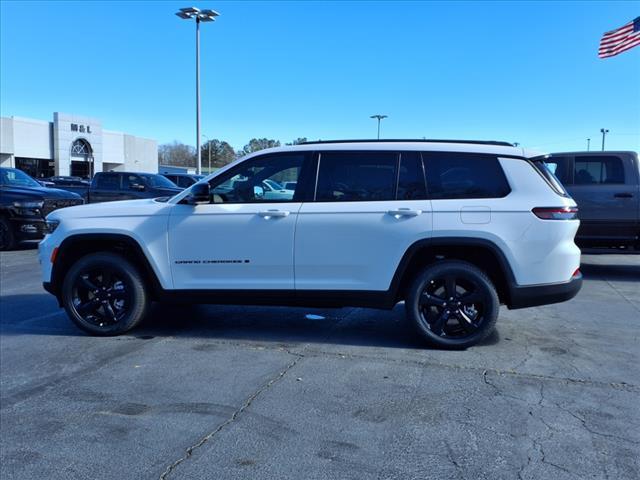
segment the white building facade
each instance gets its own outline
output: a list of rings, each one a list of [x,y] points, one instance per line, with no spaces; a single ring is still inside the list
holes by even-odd
[[[158,173],[158,150],[156,141],[120,132],[104,130],[100,119],[54,112],[52,122],[19,117],[0,117],[0,166],[19,168],[35,178],[44,178],[56,175],[71,175],[89,178],[96,172],[113,170]]]

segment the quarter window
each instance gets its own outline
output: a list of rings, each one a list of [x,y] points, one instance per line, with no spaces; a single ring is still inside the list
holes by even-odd
[[[394,152],[321,152],[316,193],[316,201],[321,202],[385,201],[395,199],[396,168],[398,155]]]
[[[575,184],[617,184],[624,183],[624,171],[622,161],[619,157],[613,156],[575,156],[575,171],[574,180]]]
[[[430,197],[434,199],[496,198],[504,197],[509,194],[510,189],[497,157],[488,155],[444,152],[429,152],[424,154],[427,181]]]

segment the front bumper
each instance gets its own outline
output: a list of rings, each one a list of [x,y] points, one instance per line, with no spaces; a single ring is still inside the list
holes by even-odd
[[[511,289],[510,298],[509,309],[517,309],[543,305],[563,302],[571,299],[575,297],[581,289],[583,279],[581,273],[577,273],[567,282],[529,286],[516,286]]]
[[[38,240],[43,238],[46,233],[45,228],[45,220],[40,217],[14,217],[9,219],[13,227],[13,231],[16,237],[19,241],[26,240]]]

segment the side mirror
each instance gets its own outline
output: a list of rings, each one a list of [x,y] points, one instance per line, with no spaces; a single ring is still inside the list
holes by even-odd
[[[144,185],[140,184],[131,184],[129,188],[132,190],[139,191],[143,191],[147,188]]]
[[[207,182],[198,182],[193,185],[190,190],[189,194],[187,198],[188,203],[192,205],[202,204],[206,204],[210,203],[210,184]]]
[[[264,191],[263,187],[259,186],[254,186],[253,188],[254,196],[256,199],[260,199],[264,197]]]

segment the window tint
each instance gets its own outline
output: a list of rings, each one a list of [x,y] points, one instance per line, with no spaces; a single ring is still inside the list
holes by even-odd
[[[177,180],[171,179],[170,179],[180,187],[186,188],[191,186],[196,181],[190,177],[184,176],[180,176],[175,179]]]
[[[511,191],[498,160],[495,156],[476,154],[428,152],[424,154],[427,183],[431,199],[485,198],[500,198],[505,196]]]
[[[322,202],[345,201],[377,201],[394,199],[394,189],[396,177],[397,153],[391,152],[321,152],[316,194],[316,201]]]
[[[211,182],[213,203],[249,203],[272,202],[293,202],[297,189],[290,190],[282,187],[285,182],[298,182],[305,158],[301,153],[295,155],[269,156],[261,157],[245,162],[221,177],[214,178]]]
[[[624,183],[624,173],[622,160],[618,157],[612,156],[575,156],[575,171],[574,178],[575,184],[609,184]]]
[[[398,177],[398,185],[396,198],[399,200],[412,200],[425,199],[427,196],[425,179],[422,161],[418,152],[403,152],[401,155],[400,167]]]
[[[122,185],[123,190],[127,190],[131,189],[134,185],[140,186],[144,186],[144,184],[143,180],[140,176],[133,174],[127,174],[123,176],[123,187]]]
[[[569,166],[570,161],[570,157],[555,157],[547,157],[542,160],[546,165],[548,170],[556,177],[556,179],[564,185],[567,185],[572,183]]]
[[[96,176],[96,188],[100,189],[111,190],[120,190],[120,176],[117,174],[102,174]]]

